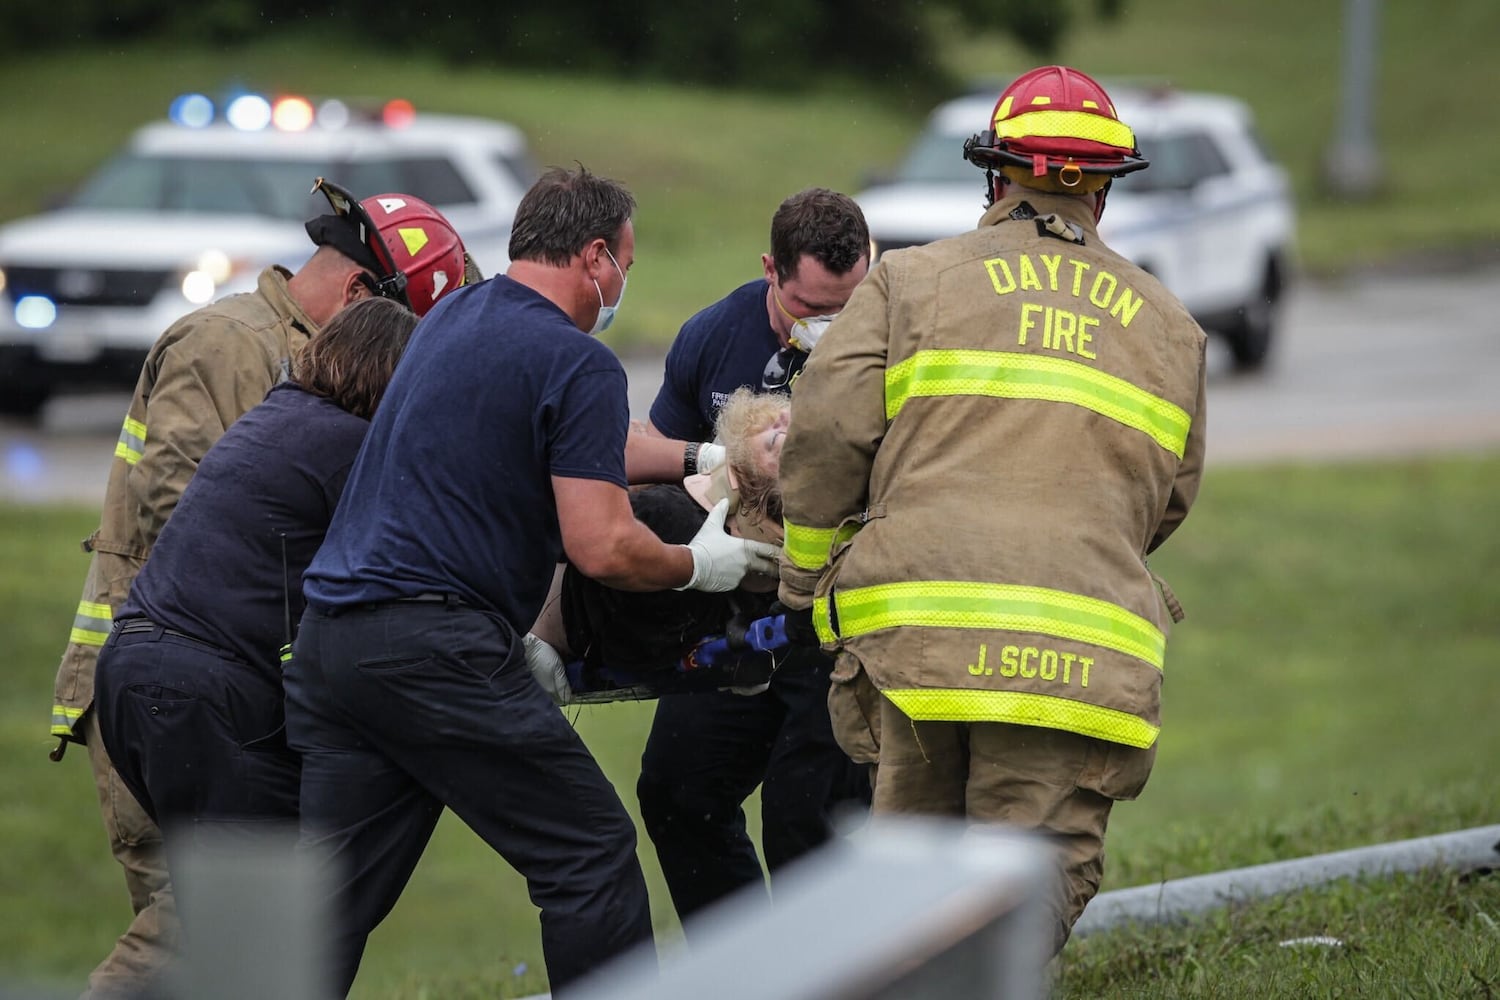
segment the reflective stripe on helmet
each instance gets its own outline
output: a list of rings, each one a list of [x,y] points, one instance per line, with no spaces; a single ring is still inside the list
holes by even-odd
[[[1041,694],[977,689],[898,689],[881,691],[904,714],[912,719],[975,722],[1002,722],[1063,730],[1143,749],[1153,745],[1159,733],[1159,728],[1132,714],[1083,702]]]
[[[916,627],[998,630],[1036,633],[1091,644],[1133,657],[1159,670],[1163,670],[1166,636],[1150,622],[1120,606],[1099,599],[1048,588],[973,581],[910,581],[839,590],[834,597],[814,601],[813,618],[820,637],[826,642],[853,638],[887,628]]]
[[[998,139],[1022,139],[1032,137],[1081,139],[1100,143],[1129,151],[1135,149],[1135,138],[1131,129],[1121,121],[1103,114],[1083,111],[1048,110],[1031,110],[1003,119],[998,113],[994,121],[994,130]]]
[[[917,397],[967,396],[1044,400],[1078,405],[1148,435],[1158,444],[1179,458],[1183,456],[1192,418],[1180,407],[1118,378],[1070,360],[1007,352],[968,350],[922,350],[887,370],[885,378],[886,418],[892,421],[910,399]]]

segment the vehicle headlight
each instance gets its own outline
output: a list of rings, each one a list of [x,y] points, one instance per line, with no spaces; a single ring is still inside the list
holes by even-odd
[[[218,291],[236,272],[235,262],[220,250],[209,250],[200,255],[194,267],[185,273],[181,285],[182,294],[193,305],[202,305],[212,301]]]
[[[27,329],[45,329],[53,325],[57,316],[56,304],[49,297],[38,295],[28,295],[23,297],[16,303],[14,315],[17,325]]]

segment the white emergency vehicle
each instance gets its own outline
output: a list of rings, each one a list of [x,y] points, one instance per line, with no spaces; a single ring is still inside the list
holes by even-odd
[[[1099,235],[1111,248],[1151,272],[1179,297],[1203,327],[1224,337],[1239,368],[1258,368],[1267,358],[1294,261],[1295,213],[1286,171],[1271,159],[1257,139],[1249,106],[1230,96],[1106,84],[1121,120],[1132,128],[1150,167],[1113,180]],[[940,105],[893,175],[857,195],[878,251],[926,243],[973,229],[984,210],[984,173],[963,158],[963,141],[986,127],[1001,86]]]
[[[149,348],[172,321],[206,302],[254,287],[255,276],[270,263],[298,268],[315,249],[303,229],[305,221],[328,210],[324,196],[310,192],[317,177],[327,177],[361,197],[388,192],[414,193],[443,211],[486,276],[505,270],[512,214],[534,177],[525,136],[515,127],[497,120],[415,112],[407,101],[391,101],[368,111],[333,100],[316,104],[304,98],[242,94],[221,103],[196,93],[174,101],[169,119],[140,128],[120,153],[91,176],[62,208],[0,227],[0,413],[31,414],[59,387],[95,385],[132,388]]]

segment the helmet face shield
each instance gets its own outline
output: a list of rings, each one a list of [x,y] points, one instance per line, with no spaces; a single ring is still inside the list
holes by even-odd
[[[482,280],[477,267],[469,257],[458,234],[435,207],[411,195],[389,193],[358,200],[338,185],[320,177],[312,190],[324,193],[335,213],[309,221],[306,227],[315,244],[332,246],[375,276],[367,282],[375,294],[397,300],[422,317],[443,295],[469,282]]]
[[[367,258],[364,254],[351,254],[334,242],[329,243],[374,273],[373,291],[380,296],[394,299],[410,307],[405,294],[406,277],[397,266],[379,230],[362,204],[344,188],[319,176],[312,190],[315,193],[321,191],[327,198],[336,216],[352,223],[357,229],[357,238],[361,248],[369,253]],[[369,267],[370,258],[375,262],[376,267]],[[319,242],[318,235],[313,235],[315,242]]]

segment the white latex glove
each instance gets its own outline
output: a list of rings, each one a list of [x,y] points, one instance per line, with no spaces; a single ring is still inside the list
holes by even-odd
[[[699,445],[697,460],[697,469],[699,473],[707,473],[722,464],[726,459],[726,448],[722,445],[710,442],[705,442]]]
[[[568,705],[573,697],[562,658],[552,646],[529,631],[522,637],[526,662],[533,676],[539,684],[559,706]]]
[[[734,589],[748,572],[776,573],[780,549],[772,544],[730,536],[723,529],[730,503],[727,498],[719,501],[688,546],[693,558],[693,572],[689,581],[677,590],[691,589],[709,592],[724,592]]]

